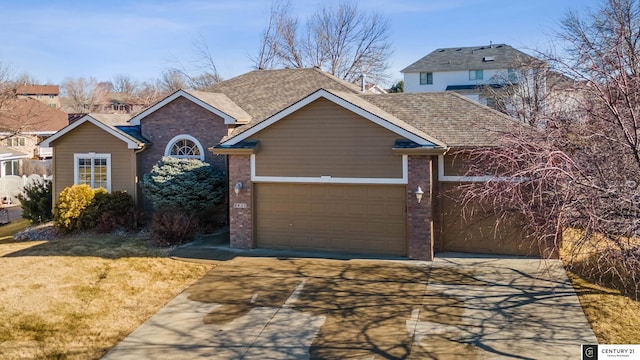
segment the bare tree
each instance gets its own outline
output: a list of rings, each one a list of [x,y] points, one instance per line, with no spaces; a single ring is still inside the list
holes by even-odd
[[[174,82],[181,78],[180,83],[183,84],[182,88],[188,88],[206,91],[214,85],[222,80],[214,60],[211,50],[207,44],[205,38],[201,36],[191,44],[194,52],[193,59],[188,66],[180,61],[175,61],[176,65],[172,67],[163,73],[163,78],[161,82],[167,85],[167,80]],[[175,88],[164,86],[166,88]]]
[[[258,54],[253,59],[255,67],[259,69],[265,68],[292,67],[296,68],[311,67],[318,67],[336,76],[351,82],[355,81],[363,74],[377,82],[387,78],[388,59],[391,54],[391,45],[389,41],[389,21],[378,13],[361,11],[355,4],[342,3],[336,8],[325,7],[316,12],[306,20],[305,26],[301,27],[297,18],[290,15],[291,3],[287,1],[275,1],[272,5],[268,24],[262,34]]]
[[[137,81],[133,80],[129,75],[120,74],[115,76],[112,82],[112,90],[115,92],[132,95],[138,90],[140,85]]]
[[[143,107],[141,108],[145,108],[150,106],[156,102],[161,98],[167,94],[162,92],[155,83],[147,82],[142,82],[134,94],[133,100],[133,104],[134,103]]]
[[[87,79],[83,77],[77,78],[71,78],[69,77],[64,80],[61,85],[61,89],[62,95],[65,99],[71,111],[78,112],[89,112],[93,111],[104,103],[107,99],[109,88],[104,83],[100,83],[93,77]]]
[[[567,83],[575,87],[573,116],[555,115],[547,118],[545,126],[524,136],[505,135],[502,146],[465,152],[477,166],[470,169],[470,175],[493,175],[493,181],[465,185],[463,203],[488,203],[495,214],[503,217],[516,216],[525,219],[530,241],[559,246],[562,240],[568,245],[570,266],[584,275],[610,286],[615,285],[636,298],[640,298],[640,155],[640,65],[638,58],[640,51],[640,2],[636,0],[609,0],[583,17],[571,12],[565,19],[560,37],[568,46],[568,57],[547,56],[550,65],[577,80]],[[537,116],[544,110],[531,109]]]
[[[158,81],[158,87],[160,91],[166,94],[172,93],[180,89],[188,88],[187,84],[188,80],[184,73],[179,70],[174,68],[175,69],[169,69],[163,72],[160,79]]]
[[[5,61],[0,60],[0,110],[2,110],[7,101],[14,99],[15,97],[13,73],[9,65]]]

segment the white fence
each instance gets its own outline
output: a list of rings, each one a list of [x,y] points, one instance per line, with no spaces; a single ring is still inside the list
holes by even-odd
[[[3,204],[15,204],[19,203],[18,195],[23,194],[24,188],[27,184],[34,182],[43,182],[46,180],[52,180],[51,176],[42,177],[42,176],[36,174],[28,176],[17,176],[13,175],[0,177],[0,198]]]

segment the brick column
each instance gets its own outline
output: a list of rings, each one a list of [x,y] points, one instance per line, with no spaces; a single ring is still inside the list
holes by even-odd
[[[433,260],[433,246],[431,230],[432,193],[431,188],[431,161],[430,156],[417,155],[415,156],[409,155],[408,160],[407,210],[407,230],[408,256],[413,259],[426,260],[430,261]],[[418,204],[415,193],[419,185],[424,192],[421,202]]]
[[[229,207],[230,247],[235,248],[250,249],[255,247],[253,236],[253,189],[250,176],[250,155],[229,155],[228,159],[229,167]],[[242,189],[238,195],[235,194],[234,187],[239,181],[243,184]]]

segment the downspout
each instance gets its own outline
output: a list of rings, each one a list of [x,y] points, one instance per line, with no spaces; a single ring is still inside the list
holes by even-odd
[[[140,143],[138,149],[134,150],[135,164],[136,164],[135,169],[135,189],[136,193],[134,194],[134,198],[136,210],[136,213],[134,217],[134,225],[137,229],[139,225],[138,215],[140,208],[141,204],[141,200],[139,197],[140,188],[138,174],[139,176],[139,171],[138,154],[146,149],[146,143]]]

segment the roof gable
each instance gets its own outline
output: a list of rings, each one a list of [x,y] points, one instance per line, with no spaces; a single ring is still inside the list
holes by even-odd
[[[251,116],[236,104],[224,94],[218,93],[203,92],[192,90],[187,90],[181,89],[166,97],[134,117],[129,121],[133,125],[140,125],[140,121],[144,118],[153,113],[180,97],[184,98],[223,118],[225,124],[243,124],[251,121]]]
[[[209,90],[218,93],[223,93],[252,116],[252,123],[257,123],[277,113],[299,99],[305,94],[309,94],[321,88],[353,93],[360,93],[359,87],[316,68],[303,68],[299,69],[255,70],[247,73],[213,85]]]
[[[96,119],[89,115],[86,115],[70,124],[55,134],[40,143],[40,146],[45,147],[51,147],[53,142],[69,133],[81,125],[88,122],[94,125],[127,144],[127,149],[141,149],[146,142],[141,139],[138,139],[132,135],[113,126],[108,125]]]
[[[320,98],[326,99],[376,124],[424,147],[436,148],[444,146],[444,144],[421,131],[407,124],[381,109],[359,98],[354,94],[340,92],[320,89],[303,98],[263,121],[253,125],[242,132],[224,141],[220,145],[221,148],[233,146],[242,142],[257,133]]]
[[[501,69],[516,68],[531,62],[541,62],[538,59],[508,45],[504,44],[494,44],[487,46],[458,47],[454,48],[443,48],[437,49],[400,71],[403,73],[451,71],[490,69]]]

